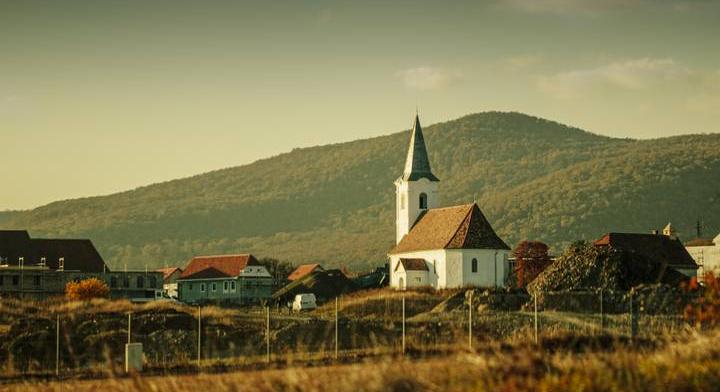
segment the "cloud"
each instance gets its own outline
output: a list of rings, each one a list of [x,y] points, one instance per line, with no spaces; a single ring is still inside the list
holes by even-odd
[[[537,81],[539,87],[542,91],[559,98],[575,98],[596,88],[609,87],[630,90],[641,90],[672,81],[686,79],[692,74],[689,69],[678,64],[672,59],[642,58],[615,62],[594,68],[575,70],[548,76],[540,76]]]
[[[462,74],[459,72],[436,67],[422,66],[408,69],[397,72],[396,74],[403,82],[407,88],[417,90],[434,90],[448,87],[462,78]]]
[[[533,54],[524,54],[522,55],[512,56],[507,58],[502,61],[502,65],[511,71],[516,72],[527,68],[531,66],[542,62],[544,60],[541,56]]]

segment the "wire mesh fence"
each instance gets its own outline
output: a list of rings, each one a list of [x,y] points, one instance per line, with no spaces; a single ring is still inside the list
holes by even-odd
[[[142,343],[144,368],[159,370],[201,369],[207,366],[253,366],[267,362],[348,361],[379,355],[421,355],[460,349],[476,349],[486,344],[501,341],[536,343],[553,336],[612,336],[650,339],[689,328],[682,315],[682,310],[693,298],[675,293],[659,296],[633,292],[611,292],[595,291],[529,294],[474,290],[439,293],[420,291],[401,292],[386,290],[369,296],[353,295],[331,300],[312,311],[295,313],[281,307],[262,307],[225,309],[211,306],[197,307],[174,305],[132,306],[122,311],[89,306],[78,309],[37,309],[33,312],[3,313],[0,323],[0,359],[4,376],[31,374],[60,375],[82,372],[123,373],[126,343]]]

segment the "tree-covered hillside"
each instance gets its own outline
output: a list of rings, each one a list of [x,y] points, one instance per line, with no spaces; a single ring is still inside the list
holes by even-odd
[[[328,266],[346,265],[356,270],[383,263],[385,253],[394,243],[394,179],[400,176],[410,136],[407,131],[386,136],[338,144],[301,149],[246,165],[162,183],[112,195],[56,202],[33,210],[0,215],[0,226],[7,228],[28,228],[34,236],[90,237],[112,266],[149,267],[183,264],[194,254],[247,252],[297,262],[320,262]],[[643,141],[603,137],[542,119],[516,113],[488,112],[426,127],[425,135],[434,172],[441,180],[441,199],[444,206],[476,200],[502,238],[511,244],[523,239],[539,239],[557,247],[578,239],[593,239],[610,230],[646,232],[672,221],[684,238],[693,237],[696,219],[701,218],[712,230],[720,229],[720,135],[693,135]]]

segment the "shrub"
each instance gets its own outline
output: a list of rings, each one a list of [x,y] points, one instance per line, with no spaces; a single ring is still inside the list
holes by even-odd
[[[686,291],[690,292],[699,291],[700,294],[698,298],[686,305],[684,315],[685,319],[698,327],[714,327],[720,324],[720,278],[716,277],[711,271],[704,275],[704,282],[702,287],[697,283],[697,278],[693,278],[685,287]]]
[[[76,282],[74,281],[68,282],[65,289],[66,297],[72,300],[89,300],[97,298],[108,298],[110,293],[108,286],[102,281],[96,278],[90,278]]]

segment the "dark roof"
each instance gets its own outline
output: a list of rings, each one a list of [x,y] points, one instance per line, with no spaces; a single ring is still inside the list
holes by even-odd
[[[511,249],[496,234],[476,203],[469,204],[451,207],[431,209],[421,214],[417,221],[408,234],[403,237],[398,245],[389,252],[395,254],[421,250],[442,249]]]
[[[623,233],[608,233],[594,243],[597,246],[609,246],[615,249],[632,252],[653,261],[664,263],[671,267],[692,268],[697,268],[697,265],[678,238],[659,234]]]
[[[19,258],[23,257],[25,266],[39,265],[44,257],[46,265],[52,269],[59,269],[59,258],[64,258],[64,269],[86,272],[98,272],[109,271],[104,261],[90,240],[84,239],[41,239],[31,238],[26,231],[0,231],[0,256],[6,264],[19,266]]]
[[[253,255],[247,254],[238,254],[236,255],[204,256],[198,256],[193,258],[182,273],[180,279],[187,279],[231,277],[236,277],[240,275],[247,265],[260,265]],[[214,272],[207,272],[213,276],[196,275],[200,272],[207,269],[213,269],[219,272],[222,276],[214,276],[218,274]]]
[[[711,246],[714,246],[715,244],[712,239],[700,238],[696,238],[685,243],[685,246],[688,247]]]
[[[299,266],[289,275],[287,279],[293,281],[299,279],[316,270],[324,270],[320,265],[316,263],[314,264],[303,264]]]
[[[334,269],[335,270],[315,271],[301,278],[290,283],[273,294],[272,298],[276,300],[291,300],[296,294],[307,293],[313,293],[320,300],[325,300],[336,297],[341,294],[352,292],[359,287],[344,274],[340,270]]]
[[[426,261],[424,259],[416,258],[401,258],[395,269],[397,271],[401,264],[405,271],[429,271]]]
[[[414,181],[425,178],[431,181],[440,181],[432,172],[423,134],[418,115],[416,114],[411,136],[404,172],[402,178],[407,181]]]

